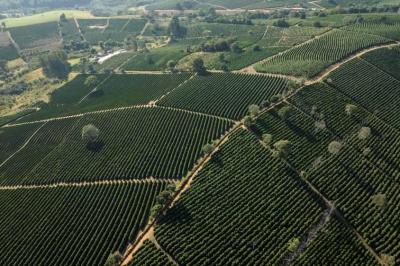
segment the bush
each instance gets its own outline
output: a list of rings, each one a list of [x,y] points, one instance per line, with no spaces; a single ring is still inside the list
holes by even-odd
[[[328,149],[329,153],[330,153],[335,155],[339,153],[342,148],[342,143],[341,143],[337,141],[333,141],[329,144]]]
[[[117,251],[112,254],[110,254],[105,263],[105,266],[119,266],[121,264],[123,257],[118,251]]]
[[[283,120],[285,120],[285,121],[289,119],[291,115],[291,111],[292,111],[290,107],[289,106],[285,106],[281,108],[278,112],[279,117]]]
[[[255,104],[251,105],[248,108],[248,110],[250,115],[253,116],[253,117],[258,115],[260,111],[260,107],[257,105],[253,105]]]
[[[205,144],[202,148],[202,152],[205,154],[211,154],[214,150],[215,149],[214,145],[210,144]]]
[[[269,146],[272,142],[273,138],[274,137],[270,134],[263,134],[262,136],[262,140],[264,143],[264,144]]]
[[[274,144],[274,153],[273,151],[274,156],[279,157],[286,157],[291,153],[292,145],[290,141],[286,140],[280,140]]]
[[[371,128],[367,127],[363,127],[359,130],[358,134],[358,138],[361,140],[365,140],[368,139],[371,135]]]

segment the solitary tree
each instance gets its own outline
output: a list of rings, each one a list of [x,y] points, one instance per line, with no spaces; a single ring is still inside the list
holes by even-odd
[[[278,112],[279,117],[281,117],[281,119],[286,121],[287,120],[290,118],[292,110],[291,109],[289,106],[285,106],[281,108]]]
[[[280,140],[273,145],[274,147],[274,156],[279,157],[286,157],[291,153],[292,145],[290,141],[286,140]]]
[[[361,140],[365,140],[368,139],[371,135],[371,128],[367,127],[363,127],[359,130],[358,134],[358,138]]]
[[[244,126],[248,128],[252,126],[250,125],[252,125],[254,121],[252,117],[250,116],[245,116],[243,120],[243,122]]]
[[[81,134],[83,142],[87,145],[92,145],[96,144],[99,140],[100,134],[100,132],[98,128],[91,124],[90,124],[83,126]]]
[[[253,104],[249,106],[248,109],[250,115],[253,116],[253,117],[258,115],[260,111],[260,107],[257,105]]]
[[[202,152],[205,154],[211,154],[214,150],[215,149],[214,145],[210,144],[205,144],[202,148]]]
[[[173,72],[175,71],[176,63],[174,60],[170,60],[167,62],[167,66],[170,71]]]
[[[110,254],[106,261],[104,265],[107,266],[119,266],[121,263],[123,258],[119,251],[113,252],[115,253]]]
[[[176,38],[183,37],[186,33],[186,28],[185,28],[180,25],[179,18],[176,16],[174,16],[171,20],[169,26],[168,30],[169,30],[170,35],[172,38]]]
[[[300,242],[299,238],[293,238],[289,240],[287,248],[290,252],[295,252],[298,248],[300,244]]]
[[[204,65],[204,61],[200,58],[195,58],[197,59],[194,59],[192,66],[193,71],[200,75],[205,75],[207,74],[207,70]]]
[[[385,254],[380,254],[381,259],[385,266],[394,266],[396,263],[395,257],[393,256],[392,256]]]
[[[352,104],[347,104],[345,108],[345,111],[348,116],[352,116],[355,115],[355,114],[357,110],[357,106],[356,106]]]
[[[268,146],[271,145],[273,138],[274,137],[270,134],[263,134],[262,136],[262,140],[264,143],[264,144]]]
[[[371,199],[372,203],[376,205],[377,207],[382,208],[386,205],[386,195],[381,193],[379,193],[377,194],[372,196]]]
[[[67,20],[66,16],[63,12],[60,16],[60,22],[66,22]]]
[[[342,148],[342,144],[340,142],[336,141],[332,141],[328,146],[328,150],[330,153],[335,155],[339,153]]]

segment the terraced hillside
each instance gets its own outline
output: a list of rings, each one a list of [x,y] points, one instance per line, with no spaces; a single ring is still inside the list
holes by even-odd
[[[288,27],[270,26],[277,18],[256,18],[257,25],[239,25],[240,21],[206,22],[213,19],[211,14],[187,17],[180,22],[187,27],[187,37],[138,36],[137,40],[150,43],[156,37],[164,46],[143,51],[130,51],[113,58],[103,67],[93,64],[94,69],[102,72],[79,73],[71,80],[52,92],[48,101],[0,118],[0,265],[104,265],[108,266],[259,265],[375,265],[395,266],[400,263],[399,183],[400,179],[400,121],[398,113],[400,96],[398,24],[372,22],[350,14],[327,15],[321,11],[306,15],[319,20],[338,19],[339,28],[302,26],[301,9],[292,9]],[[97,49],[108,40],[123,42],[126,36],[136,36],[146,27],[163,22],[160,28],[165,27],[168,15],[158,18],[155,10],[143,19],[128,17],[67,20],[58,25],[58,36],[66,42],[86,39]],[[239,1],[199,0],[194,5],[232,12],[224,8],[244,7]],[[235,37],[225,51],[200,51],[204,43]],[[298,4],[298,1],[257,1],[246,3],[247,8]],[[198,55],[204,56],[205,67],[227,65],[229,71],[203,70],[190,65]],[[353,26],[343,20],[344,15],[359,19]],[[170,59],[178,65],[162,73]],[[165,1],[163,7],[177,4],[173,1]],[[303,4],[318,7],[318,1]],[[230,73],[229,68],[242,69]]]

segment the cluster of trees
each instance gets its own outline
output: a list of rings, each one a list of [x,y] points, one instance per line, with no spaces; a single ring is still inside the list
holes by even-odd
[[[201,43],[199,47],[199,50],[205,52],[215,52],[230,51],[238,53],[242,51],[238,44],[234,38],[224,39],[220,38],[222,39],[215,40],[211,40],[207,42]]]
[[[153,219],[160,215],[165,210],[167,206],[169,206],[172,202],[176,193],[176,185],[174,184],[170,184],[157,196],[156,200],[156,204],[152,207],[151,211],[151,215],[150,215]]]
[[[173,16],[171,20],[168,29],[168,31],[171,37],[171,38],[175,39],[176,38],[182,38],[186,35],[187,29],[184,27],[180,25],[179,19],[177,16]]]
[[[51,78],[55,78],[63,80],[66,80],[71,70],[71,67],[68,61],[68,57],[66,53],[63,51],[53,51],[53,52],[41,56],[40,59],[40,63],[44,73],[46,77]]]

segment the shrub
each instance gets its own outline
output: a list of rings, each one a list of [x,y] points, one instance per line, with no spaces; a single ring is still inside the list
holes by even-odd
[[[269,146],[272,142],[273,138],[274,137],[270,134],[263,134],[262,136],[262,140],[264,143],[265,144]]]
[[[273,151],[274,156],[279,157],[286,157],[291,153],[292,145],[290,141],[286,140],[280,140],[274,144],[274,153]]]
[[[337,141],[333,141],[328,145],[328,149],[329,153],[333,154],[335,155],[339,153],[342,148],[342,143],[341,143]]]
[[[250,115],[253,116],[253,117],[258,115],[260,111],[260,107],[257,105],[253,105],[255,104],[251,105],[248,108],[248,110]]]
[[[371,135],[371,128],[367,127],[363,127],[359,130],[358,134],[358,138],[361,140],[365,140],[368,139]]]
[[[117,251],[112,254],[110,254],[105,263],[105,266],[119,266],[121,263],[123,258],[121,254]]]

